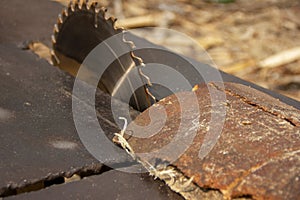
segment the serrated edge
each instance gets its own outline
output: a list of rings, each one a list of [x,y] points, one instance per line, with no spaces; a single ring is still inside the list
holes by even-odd
[[[121,31],[123,35],[123,42],[127,44],[132,50],[130,53],[131,57],[134,61],[138,61],[140,67],[138,69],[140,76],[144,77],[147,81],[145,89],[145,91],[154,101],[155,102],[157,101],[153,94],[150,92],[148,87],[152,87],[151,79],[142,72],[142,68],[146,66],[145,65],[144,62],[142,58],[135,55],[134,53],[135,45],[133,41],[126,40],[125,37],[126,30],[122,27],[120,27],[116,28],[115,23],[116,25],[117,18],[111,16],[107,18],[106,19],[106,15],[107,9],[99,5],[98,2],[91,2],[90,4],[88,0],[71,0],[66,8],[63,9],[62,12],[58,15],[57,22],[58,23],[54,24],[53,33],[51,36],[52,46],[51,52],[51,56],[52,64],[57,66],[60,62],[56,54],[55,55],[54,45],[56,44],[57,38],[58,35],[62,25],[69,16],[73,13],[78,11],[85,10],[89,11],[91,10],[94,12],[95,16],[95,28],[98,28],[98,14],[101,14],[102,16],[111,27],[117,32],[117,31]]]

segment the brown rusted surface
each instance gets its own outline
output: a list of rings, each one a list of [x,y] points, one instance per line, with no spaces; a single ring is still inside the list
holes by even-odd
[[[300,194],[300,128],[299,121],[300,111],[256,90],[246,86],[226,82],[224,91],[219,83],[211,83],[206,86],[201,84],[196,92],[198,99],[200,114],[198,121],[197,133],[192,143],[184,153],[174,162],[169,164],[173,165],[187,177],[194,177],[193,181],[202,188],[216,189],[222,192],[224,198],[230,198],[247,197],[255,199],[297,199]],[[150,124],[149,111],[152,116],[151,126],[139,130],[130,124],[127,129],[127,133],[131,135],[129,142],[133,149],[141,158],[154,164],[160,161],[169,162],[176,149],[146,157],[141,156],[140,152],[148,153],[162,148],[179,137],[178,147],[185,144],[185,135],[177,136],[180,121],[183,125],[184,133],[188,135],[192,125],[191,121],[197,117],[193,109],[188,110],[189,116],[182,118],[178,99],[173,95],[166,98],[143,113],[134,121],[138,124],[144,126]],[[208,130],[219,123],[218,119],[209,125],[212,109],[211,105],[210,94],[220,94],[225,91],[227,100],[223,102],[226,108],[226,120],[221,134],[216,144],[209,154],[202,159],[198,155]],[[183,98],[184,104],[192,105],[192,92],[178,93],[177,97]],[[166,122],[160,130],[159,128],[163,121],[161,117],[165,109],[168,116]],[[143,129],[143,135],[151,136],[147,138],[135,137]]]
[[[275,99],[272,97],[268,95],[261,93],[257,96],[256,93],[250,92],[251,88],[243,86],[244,85],[232,84],[228,83],[228,86],[231,86],[226,88],[227,93],[231,94],[230,95],[238,97],[247,103],[255,105],[265,111],[284,119],[289,122],[298,126],[300,126],[300,117],[299,112],[295,112],[295,109],[291,108],[277,99]],[[300,104],[299,101],[298,104]]]

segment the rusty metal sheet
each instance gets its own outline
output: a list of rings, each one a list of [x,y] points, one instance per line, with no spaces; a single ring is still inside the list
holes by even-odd
[[[155,166],[162,164],[173,166],[187,178],[193,177],[193,181],[202,191],[217,190],[223,195],[215,199],[227,198],[280,199],[298,199],[300,194],[300,111],[272,97],[247,86],[226,82],[224,90],[221,83],[212,83],[207,85],[202,84],[196,91],[200,114],[191,106],[195,104],[193,97],[194,92],[185,92],[170,96],[150,108],[137,117],[134,124],[129,124],[127,131],[130,137],[126,138],[136,155],[147,165],[146,161]],[[220,136],[208,132],[220,123],[222,116],[226,118]],[[211,94],[219,97],[222,93],[226,93],[226,100],[212,106]],[[201,149],[217,138],[217,142],[205,157]],[[176,160],[172,160],[179,149],[186,144],[186,149],[182,154],[178,154]],[[186,138],[196,129],[196,133],[189,144]],[[173,148],[162,149],[175,141],[177,142]],[[222,114],[222,105],[226,110],[226,115]],[[213,115],[218,117],[210,124]],[[187,115],[182,114],[185,105]],[[182,99],[184,105],[180,104],[178,99]],[[164,112],[168,118],[163,119]],[[159,176],[158,171],[153,173]],[[137,128],[136,124],[143,126]]]
[[[62,185],[58,185],[42,190],[35,192],[27,193],[11,197],[6,199],[45,199],[46,196],[48,200],[49,199],[104,199],[135,200],[145,199],[146,200],[155,199],[160,200],[165,199],[179,200],[184,198],[170,190],[164,183],[158,180],[154,180],[146,174],[130,174],[112,170],[96,176],[90,177],[77,181]]]
[[[12,45],[0,45],[0,89],[1,93],[0,98],[0,142],[1,146],[0,151],[0,171],[1,175],[0,184],[0,196],[16,193],[18,189],[38,182],[42,180],[50,180],[60,176],[69,176],[82,170],[88,169],[97,173],[101,170],[102,166],[85,148],[82,144],[79,138],[73,121],[71,93],[74,79],[65,73],[43,61],[30,52],[18,49]],[[103,116],[99,121],[106,131],[111,134],[118,132],[118,128],[111,125],[115,122],[108,123],[112,118],[110,107],[110,97],[98,91],[96,95],[98,104],[96,103],[98,112]],[[113,163],[121,163],[127,161],[125,157],[119,156],[105,161]],[[126,109],[129,107],[124,104]]]

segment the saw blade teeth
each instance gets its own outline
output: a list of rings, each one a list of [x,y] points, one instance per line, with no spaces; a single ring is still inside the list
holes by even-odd
[[[119,33],[124,31],[125,29],[121,27],[115,27],[117,26],[114,27],[115,31]]]
[[[85,5],[87,10],[90,10],[91,6],[88,2],[87,0]]]
[[[69,6],[71,12],[75,12],[75,7],[74,3],[71,2]]]
[[[62,67],[64,65],[64,61],[63,56],[69,54],[71,46],[66,47],[66,50],[61,51],[60,47],[64,47],[65,43],[67,46],[69,38],[71,38],[72,42],[77,42],[77,36],[73,37],[72,32],[76,30],[76,26],[78,21],[78,17],[86,15],[87,17],[83,17],[83,22],[87,22],[88,29],[97,33],[103,29],[108,30],[108,37],[118,33],[123,33],[123,42],[129,46],[130,50],[129,61],[136,66],[139,64],[143,68],[145,65],[142,58],[135,55],[134,52],[135,45],[133,41],[127,40],[124,36],[124,29],[119,27],[115,26],[117,19],[113,17],[106,17],[107,9],[99,5],[97,1],[95,0],[88,2],[88,0],[69,0],[69,5],[64,9],[63,9],[60,15],[58,15],[57,23],[54,25],[53,32],[51,36],[52,45],[51,56],[51,60],[54,65]],[[152,85],[149,77],[143,73],[142,69],[138,68],[140,76],[143,80],[147,80],[147,87],[150,87]],[[152,98],[155,102],[155,97],[150,92],[148,88],[146,88],[146,95],[148,99]],[[74,58],[82,59],[78,55],[78,51],[82,52],[82,49],[77,49],[74,54]],[[80,27],[78,30],[81,31],[79,35],[80,37],[84,37],[84,33],[85,29]],[[89,25],[94,25],[95,30],[91,30]],[[73,20],[68,19],[77,19],[77,21]],[[150,99],[148,104],[151,105]],[[131,63],[129,67],[133,66]],[[135,102],[138,104],[140,102]]]
[[[87,3],[85,0],[83,0],[81,4],[81,9],[84,10],[88,10]]]
[[[70,0],[67,6],[69,8],[71,6],[72,2],[72,0]]]
[[[84,3],[87,9],[90,7],[88,6],[89,4],[89,0],[85,0]]]
[[[51,51],[51,59],[53,63],[53,65],[57,65],[60,64],[60,61],[56,55],[53,49]]]
[[[70,12],[74,12],[75,10],[74,5],[74,1],[70,1],[67,7],[69,13]]]
[[[54,35],[51,35],[51,39],[53,44],[57,43],[56,42],[56,39]]]
[[[95,8],[94,21],[94,27],[97,28],[98,28],[98,13],[96,9]]]
[[[82,5],[83,3],[79,0],[77,0],[76,4],[78,9],[81,10],[82,9]]]
[[[55,24],[54,27],[54,33],[58,33],[59,32],[59,28],[57,24]]]
[[[94,11],[97,11],[95,10],[99,7],[97,2],[92,2],[91,6],[90,4],[90,9]]]
[[[57,41],[56,39],[58,38],[58,34],[60,34],[58,32],[54,32],[51,37],[52,44],[54,45]],[[53,36],[55,40],[55,43],[53,42],[52,37]]]
[[[74,10],[74,11],[81,10],[80,3],[80,1],[75,1]]]
[[[86,9],[89,10],[90,10],[90,5],[88,4],[86,4]]]
[[[113,28],[114,26],[114,25],[117,20],[118,19],[112,16],[111,17],[110,16],[108,20],[107,18],[107,20],[110,24]]]
[[[117,18],[115,18],[112,24],[112,26],[115,30]]]
[[[100,12],[100,8],[95,8],[95,13],[99,14],[98,13]]]
[[[62,24],[63,22],[63,18],[61,14],[59,14],[58,17],[58,23]]]
[[[63,15],[64,17],[68,17],[69,15],[68,10],[66,9],[63,10]]]
[[[103,18],[105,18],[105,14],[107,11],[107,9],[103,7],[102,6],[99,10],[99,11],[101,14]]]

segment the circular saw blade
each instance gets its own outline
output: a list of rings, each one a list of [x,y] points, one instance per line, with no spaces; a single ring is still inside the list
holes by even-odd
[[[52,36],[53,49],[52,54],[52,60],[55,66],[56,65],[75,76],[76,76],[80,66],[92,50],[103,41],[117,34],[124,34],[122,28],[116,28],[115,23],[116,19],[112,17],[108,18],[105,17],[106,9],[100,6],[95,2],[89,4],[86,0],[82,1],[71,2],[68,6],[58,17],[57,23],[54,26],[54,32]],[[152,105],[150,97],[145,86],[133,90],[131,81],[142,80],[137,72],[136,75],[128,77],[127,76],[129,70],[136,70],[136,61],[131,51],[116,59],[104,72],[98,83],[98,87],[103,91],[119,98],[123,101],[128,101],[127,97],[122,98],[124,93],[132,94],[129,104],[134,108],[141,111]],[[131,48],[128,42],[120,41],[118,48]],[[89,69],[86,73],[86,80],[89,80],[93,75],[93,69]],[[100,53],[99,58],[105,59],[105,57]]]

